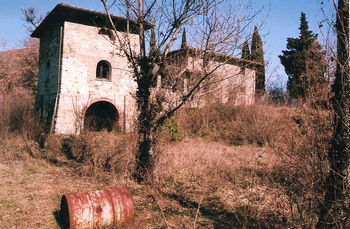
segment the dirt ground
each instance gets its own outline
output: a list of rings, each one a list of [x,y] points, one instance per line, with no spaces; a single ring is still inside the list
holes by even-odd
[[[249,201],[249,206],[262,205],[264,201],[276,199],[270,197],[267,192],[275,193],[272,189],[261,186],[253,187],[245,184],[243,188],[234,180],[229,183],[219,179],[221,175],[230,171],[239,165],[244,165],[244,169],[255,164],[256,159],[263,160],[265,165],[270,164],[263,148],[250,148],[230,147],[217,143],[208,144],[204,141],[194,141],[190,140],[167,146],[163,153],[164,157],[159,161],[158,174],[160,182],[150,185],[141,186],[130,180],[115,179],[109,175],[97,177],[80,176],[74,163],[68,163],[64,165],[52,164],[46,160],[31,157],[23,147],[16,147],[16,142],[12,145],[0,146],[0,222],[1,228],[9,229],[42,228],[60,228],[59,222],[61,197],[65,194],[92,191],[116,187],[127,187],[133,195],[136,214],[135,228],[232,228],[219,226],[231,225],[233,218],[238,217],[229,205],[242,205]],[[242,177],[247,170],[251,174],[251,170],[243,169],[234,176],[247,184]],[[265,188],[263,198],[260,188]],[[260,201],[255,201],[258,196]],[[203,169],[208,167],[208,171]]]
[[[2,228],[59,228],[57,219],[60,208],[60,202],[62,195],[71,192],[76,192],[97,189],[105,186],[92,183],[85,179],[77,179],[72,173],[72,169],[64,167],[59,167],[53,166],[40,159],[26,158],[27,159],[10,160],[12,161],[0,159],[0,223]]]

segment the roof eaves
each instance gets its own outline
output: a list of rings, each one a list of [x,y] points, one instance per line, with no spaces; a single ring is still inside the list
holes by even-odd
[[[214,59],[219,62],[233,65],[237,65],[250,67],[254,67],[262,66],[262,64],[258,62],[254,61],[231,56],[219,53],[211,52],[207,53],[210,59]],[[193,56],[204,55],[202,54],[206,51],[189,46],[188,47],[175,50],[171,51],[168,55],[169,57],[185,53],[188,55]]]
[[[54,9],[49,13],[41,23],[33,32],[31,35],[31,37],[41,38],[41,34],[45,29],[50,27],[54,23],[66,21],[74,22],[89,25],[101,27],[112,27],[106,16],[106,13],[94,11],[76,7],[66,4],[61,3],[56,5]],[[122,31],[126,30],[127,19],[119,16],[111,15],[111,17],[115,25],[117,30]],[[135,20],[130,20],[130,33],[138,33],[138,24]],[[144,28],[147,30],[154,26],[146,22]]]

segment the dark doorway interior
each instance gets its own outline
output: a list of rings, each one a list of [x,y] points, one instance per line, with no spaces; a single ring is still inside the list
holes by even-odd
[[[84,127],[86,130],[93,131],[99,131],[106,130],[110,132],[111,131],[115,129],[117,129],[118,118],[118,113],[114,105],[108,102],[104,101],[99,101],[101,102],[96,102],[91,105],[90,106],[87,110],[85,114],[84,121]]]

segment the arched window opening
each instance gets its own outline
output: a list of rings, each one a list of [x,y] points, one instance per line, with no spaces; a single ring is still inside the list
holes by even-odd
[[[104,61],[99,61],[97,65],[96,72],[96,78],[99,79],[111,80],[111,64],[110,66],[109,62],[102,60]]]
[[[97,131],[108,130],[106,131],[118,130],[118,121],[119,117],[118,112],[114,105],[108,102],[104,101],[101,101],[91,104],[85,113],[84,120],[84,129],[90,131]]]

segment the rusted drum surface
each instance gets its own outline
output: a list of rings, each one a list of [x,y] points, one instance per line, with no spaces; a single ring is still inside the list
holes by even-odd
[[[135,215],[133,199],[129,191],[125,188],[117,188],[115,189],[107,189],[98,191],[63,195],[61,199],[61,221],[63,228],[77,229],[90,228],[94,228],[122,226],[126,226],[132,224],[134,220],[134,215]]]

